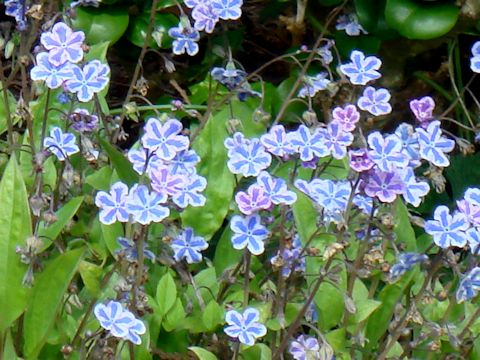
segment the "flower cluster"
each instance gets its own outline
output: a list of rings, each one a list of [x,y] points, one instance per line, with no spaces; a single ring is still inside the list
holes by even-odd
[[[97,193],[95,203],[100,209],[100,221],[105,224],[111,224],[116,221],[125,222],[131,220],[144,225],[154,222],[160,222],[171,213],[167,205],[169,198],[177,207],[184,208],[188,206],[204,206],[206,199],[201,192],[207,187],[206,179],[196,173],[196,164],[201,160],[194,150],[189,150],[189,141],[187,137],[180,134],[183,128],[181,123],[175,119],[168,119],[163,123],[155,118],[149,118],[144,128],[144,134],[141,139],[142,146],[138,149],[131,149],[128,153],[128,159],[132,162],[134,170],[141,174],[146,173],[151,181],[151,191],[146,185],[136,184],[129,189],[127,185],[121,182],[113,184],[109,193],[102,191]]]
[[[84,44],[85,34],[81,31],[73,31],[66,23],[59,22],[54,25],[51,31],[41,34],[41,43],[47,51],[37,54],[36,59],[36,65],[31,69],[30,74],[32,80],[40,81],[44,81],[47,87],[51,89],[55,89],[63,86],[66,91],[76,95],[79,102],[87,102],[91,100],[94,95],[105,89],[109,82],[110,68],[96,59],[82,64],[84,53]]]
[[[141,344],[141,340],[140,336],[146,332],[146,328],[143,322],[135,317],[133,313],[123,307],[121,303],[114,301],[110,301],[105,304],[101,303],[97,304],[94,309],[94,313],[101,326],[113,336],[121,339],[128,340],[137,345]]]
[[[270,259],[272,265],[281,269],[281,273],[283,277],[289,277],[292,272],[304,272],[306,264],[305,261],[305,257],[301,255],[302,251],[302,244],[298,235],[294,239],[291,245],[284,248],[283,251],[278,251],[277,255],[276,255]]]
[[[182,17],[178,26],[169,29],[169,36],[173,38],[173,53],[177,55],[186,53],[191,56],[197,55],[199,48],[197,43],[200,39],[200,35],[199,31],[204,31],[211,34],[219,20],[238,20],[242,13],[241,8],[243,4],[243,0],[187,0],[183,2],[188,8],[192,9],[191,14],[195,24],[192,26],[189,19],[185,16]]]

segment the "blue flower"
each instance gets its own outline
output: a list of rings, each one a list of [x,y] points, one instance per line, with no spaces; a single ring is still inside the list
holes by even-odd
[[[117,240],[118,243],[121,247],[121,249],[115,251],[115,253],[122,253],[128,261],[134,262],[138,260],[138,252],[136,243],[130,239],[123,237],[118,237]],[[155,262],[156,257],[154,253],[148,249],[148,245],[145,241],[143,244],[143,250],[144,258],[151,260],[153,262]]]
[[[245,137],[242,133],[238,132],[237,132],[233,134],[232,138],[226,138],[224,142],[224,146],[228,149],[228,156],[234,156],[234,154],[236,154],[238,148],[242,148],[247,147],[251,145],[251,140],[246,138]]]
[[[345,64],[340,66],[340,70],[343,74],[347,76],[352,84],[359,85],[366,85],[370,81],[378,79],[382,76],[378,71],[382,64],[381,60],[374,56],[365,57],[364,53],[355,49],[350,55],[351,63]]]
[[[74,63],[80,62],[83,58],[83,43],[85,39],[85,35],[84,32],[80,31],[73,32],[71,28],[64,23],[60,22],[55,24],[50,32],[43,33],[40,39],[41,43],[49,52],[48,54],[50,62],[54,65],[58,66],[67,62]]]
[[[397,263],[390,268],[389,275],[390,280],[394,281],[398,279],[405,273],[410,270],[413,266],[419,263],[424,262],[428,260],[428,256],[424,254],[410,253],[401,253],[397,259]]]
[[[5,0],[4,4],[5,6],[5,13],[7,16],[14,17],[17,23],[17,30],[21,31],[25,31],[27,28],[26,12],[27,10],[25,3],[27,2],[24,0]]]
[[[470,248],[471,253],[474,255],[480,255],[480,230],[477,228],[469,228],[466,232],[466,234],[467,242]]]
[[[343,127],[340,123],[336,122],[331,122],[323,132],[324,136],[324,144],[328,150],[331,154],[333,158],[337,159],[341,159],[345,157],[347,153],[347,147],[351,145],[353,141],[353,136],[350,132],[344,131]]]
[[[289,277],[292,271],[297,272],[301,272],[305,271],[306,262],[304,256],[300,256],[302,249],[302,244],[297,234],[291,246],[284,248],[282,252],[278,251],[276,256],[272,257],[270,260],[271,264],[275,266],[279,266],[281,269],[281,273],[283,277]]]
[[[380,132],[376,131],[368,135],[368,143],[371,150],[368,153],[369,159],[375,163],[381,171],[388,172],[397,168],[405,168],[408,164],[408,158],[401,153],[402,148],[402,144],[396,136],[390,135],[384,138]]]
[[[166,161],[174,159],[176,154],[189,148],[189,140],[187,136],[179,135],[183,128],[181,122],[175,119],[168,119],[163,125],[157,118],[149,118],[144,128],[144,134],[141,139],[142,143],[145,148],[155,152],[155,155],[161,159]]]
[[[167,198],[166,194],[162,194],[155,192],[150,192],[146,185],[137,185],[132,188],[126,201],[125,206],[129,214],[133,216],[133,221],[146,226],[152,222],[160,222],[170,214],[169,208],[161,205],[166,202]]]
[[[204,30],[207,33],[212,33],[215,27],[215,26],[219,19],[218,13],[214,11],[213,7],[213,3],[208,2],[204,2],[195,6],[192,12],[192,16],[195,21],[194,26],[196,30],[200,31]]]
[[[110,301],[106,304],[99,303],[95,306],[94,311],[95,316],[102,327],[110,332],[110,334],[116,337],[128,340],[137,345],[141,343],[141,339],[138,335],[144,334],[146,330],[145,326],[141,320],[136,319],[133,313],[123,307],[121,303],[114,301]]]
[[[315,360],[320,359],[319,355],[320,351],[320,347],[317,339],[313,337],[304,335],[301,335],[291,343],[289,348],[289,352],[295,360]]]
[[[264,240],[268,237],[269,233],[266,227],[261,224],[261,219],[259,215],[256,214],[244,217],[237,215],[233,216],[230,223],[230,227],[234,234],[231,239],[234,248],[238,250],[246,248],[254,255],[261,255],[264,251]]]
[[[268,172],[262,171],[257,178],[257,184],[264,189],[265,196],[267,196],[273,204],[280,204],[291,205],[297,200],[297,196],[295,192],[288,190],[287,184],[283,179],[277,178],[272,177]]]
[[[331,50],[330,49],[334,46],[335,42],[334,40],[326,39],[326,44],[318,48],[317,53],[321,58],[321,63],[325,66],[329,65],[333,60],[333,55]]]
[[[48,88],[53,89],[59,88],[65,81],[71,78],[72,72],[70,63],[65,63],[58,66],[53,65],[49,60],[48,53],[42,52],[37,55],[36,58],[37,65],[32,68],[30,72],[31,79],[35,81],[44,80]]]
[[[205,205],[206,197],[200,193],[205,190],[207,186],[207,182],[205,178],[196,174],[191,174],[186,177],[183,187],[180,187],[179,191],[173,195],[172,199],[175,204],[182,208],[184,208],[190,205],[194,207],[200,207]]]
[[[364,196],[360,194],[355,194],[355,195],[352,200],[352,203],[364,213],[368,215],[372,214],[373,204],[373,200],[372,198],[368,196]]]
[[[337,20],[336,29],[339,30],[345,30],[346,34],[350,36],[358,36],[362,33],[367,35],[367,31],[359,24],[356,14],[342,14]]]
[[[225,327],[224,330],[227,335],[233,338],[237,338],[243,344],[252,346],[257,338],[263,337],[268,332],[265,326],[259,322],[260,316],[259,311],[254,308],[247,308],[242,314],[234,310],[231,310],[226,313],[225,320],[229,326]]]
[[[187,226],[181,234],[172,241],[170,245],[174,252],[174,257],[177,262],[185,258],[188,264],[202,262],[202,256],[201,251],[202,251],[208,248],[208,244],[203,237],[195,236],[192,228],[188,227]]]
[[[168,162],[168,165],[171,170],[171,174],[176,174],[187,175],[192,174],[196,172],[196,165],[200,162],[200,158],[194,149],[189,150],[185,150],[178,152],[172,160]]]
[[[394,135],[400,140],[402,148],[400,152],[409,159],[409,166],[416,167],[420,165],[420,162],[418,136],[413,129],[412,125],[406,123],[402,123],[396,128]]]
[[[260,140],[255,138],[244,142],[240,145],[236,146],[229,150],[228,154],[229,158],[227,165],[230,171],[234,174],[240,174],[246,177],[253,176],[258,176],[259,173],[270,165],[271,161],[271,155],[265,151],[264,147],[261,145]],[[225,145],[228,149],[228,138],[225,142]]]
[[[260,140],[265,149],[272,154],[280,157],[284,157],[295,152],[294,147],[290,143],[287,137],[287,134],[283,125],[276,125],[271,128],[267,134],[262,135]]]
[[[456,293],[456,297],[458,304],[463,302],[471,299],[475,297],[480,289],[480,267],[475,267],[466,274],[465,274],[460,283]]]
[[[198,42],[200,38],[199,32],[191,26],[190,22],[186,18],[182,18],[178,26],[170,28],[168,32],[169,36],[174,39],[172,45],[172,50],[175,55],[180,55],[186,53],[191,56],[193,56],[197,54],[199,50]]]
[[[128,196],[128,186],[121,182],[117,182],[112,185],[109,192],[101,191],[98,192],[95,199],[95,205],[101,209],[99,215],[100,222],[106,225],[112,224],[116,221],[124,222],[128,222],[129,215],[125,207],[125,203]]]
[[[213,11],[217,14],[220,19],[227,20],[236,20],[240,18],[242,14],[241,7],[243,4],[243,0],[213,0],[212,3]]]
[[[304,86],[299,90],[298,95],[300,98],[313,97],[319,91],[327,89],[328,84],[332,82],[327,78],[328,74],[326,72],[322,72],[314,76],[304,76]]]
[[[102,63],[97,60],[93,60],[84,65],[82,68],[74,64],[71,65],[72,76],[65,82],[65,88],[70,92],[76,94],[79,101],[83,102],[87,102],[91,100],[95,94],[105,89],[109,82],[109,76],[110,70],[108,65]]]
[[[246,72],[240,69],[236,69],[234,62],[229,62],[225,68],[218,67],[214,67],[211,72],[211,77],[220,83],[230,90],[236,89],[246,78]]]
[[[127,152],[127,157],[132,164],[134,169],[138,174],[142,174],[146,171],[148,175],[152,170],[152,169],[157,168],[159,164],[166,166],[161,159],[157,157],[154,153],[152,153],[148,150],[142,147],[140,149],[136,149],[132,148]]]
[[[407,168],[400,171],[401,178],[404,184],[404,191],[402,195],[405,201],[413,206],[418,207],[420,204],[423,196],[427,195],[430,190],[428,183],[423,181],[417,181],[414,172],[412,168]]]
[[[480,206],[477,205],[468,200],[464,199],[457,201],[457,207],[460,212],[464,214],[467,219],[472,226],[480,227]]]
[[[392,108],[388,101],[389,101],[391,97],[390,92],[386,89],[383,88],[377,89],[370,86],[365,88],[362,96],[358,100],[358,107],[363,110],[368,112],[375,116],[379,116],[389,114],[392,110]]]
[[[60,161],[64,161],[67,157],[78,152],[79,152],[79,148],[76,144],[76,140],[74,135],[70,133],[63,133],[59,127],[52,127],[50,131],[50,136],[44,138],[43,144],[45,149],[55,155]]]
[[[476,41],[473,46],[471,50],[473,55],[470,61],[470,66],[472,71],[476,73],[480,73],[480,41]]]
[[[455,141],[442,136],[442,132],[440,128],[440,121],[432,121],[428,126],[426,130],[418,127],[416,130],[420,147],[420,156],[424,159],[429,161],[436,166],[441,167],[446,167],[450,164],[449,160],[445,154],[452,151],[455,145]]]
[[[325,209],[330,212],[344,211],[351,193],[351,187],[349,183],[345,181],[335,181],[327,179],[314,179],[308,184],[309,196]]]
[[[311,133],[309,128],[304,125],[300,125],[296,131],[288,133],[287,138],[289,142],[300,155],[300,159],[303,161],[309,161],[314,159],[314,157],[323,157],[329,155],[329,152],[327,148],[324,143],[324,136],[322,132],[318,129]]]
[[[442,248],[447,248],[451,246],[464,247],[467,243],[466,235],[465,231],[469,228],[469,224],[464,214],[456,212],[451,215],[448,207],[441,205],[436,208],[434,212],[434,220],[430,220],[425,223],[425,231],[433,237],[435,244]]]

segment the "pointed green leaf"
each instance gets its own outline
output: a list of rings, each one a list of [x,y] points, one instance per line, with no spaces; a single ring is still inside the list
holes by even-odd
[[[107,141],[100,137],[99,136],[99,141],[102,147],[107,154],[111,162],[113,167],[116,171],[120,179],[128,185],[132,185],[138,181],[139,177],[137,173],[133,169],[132,165],[129,161],[123,154]]]
[[[24,351],[26,359],[36,359],[44,344],[53,326],[61,306],[67,288],[76,272],[84,252],[83,248],[64,253],[60,255],[48,264],[42,273],[37,276],[28,307],[24,319]]]
[[[401,199],[397,199],[395,205],[395,212],[394,216],[395,220],[395,224],[394,231],[396,235],[396,242],[399,244],[406,244],[406,250],[415,252],[417,250],[416,239],[415,233],[410,222],[408,210],[404,203]]]
[[[202,348],[193,346],[188,348],[191,351],[197,356],[199,360],[217,360],[217,357],[212,353]]]
[[[177,292],[175,283],[173,278],[168,271],[160,280],[158,283],[156,293],[156,302],[157,300],[159,314],[156,315],[163,316],[168,313],[168,311],[174,306],[177,295]]]
[[[23,246],[26,240],[32,233],[30,212],[27,193],[20,168],[17,164],[16,157],[12,155],[3,175],[0,185],[0,298],[0,307],[2,315],[0,317],[0,333],[4,331],[9,325],[23,313],[27,302],[27,288],[22,285],[22,280],[27,269],[26,265],[22,264],[16,250],[16,246]]]
[[[215,300],[211,300],[205,308],[202,315],[202,319],[204,324],[208,330],[213,330],[220,324],[224,322],[224,310]]]

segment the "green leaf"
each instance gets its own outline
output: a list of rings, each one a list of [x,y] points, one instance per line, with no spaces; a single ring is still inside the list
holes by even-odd
[[[215,300],[211,300],[205,308],[202,317],[203,322],[205,326],[209,331],[213,330],[220,324],[224,322],[224,310]]]
[[[103,240],[106,246],[112,255],[115,255],[116,250],[120,249],[120,246],[117,241],[118,237],[124,236],[124,233],[122,224],[118,222],[110,225],[100,224],[101,228]]]
[[[228,134],[226,126],[226,121],[229,117],[227,108],[225,108],[214,116],[210,118],[204,128],[194,142],[192,146],[199,155],[201,159],[198,169],[199,174],[203,176],[207,179],[207,187],[204,193],[207,200],[204,207],[189,207],[184,210],[181,215],[182,221],[184,227],[189,226],[195,229],[195,232],[207,238],[209,238],[221,227],[225,217],[227,215],[235,186],[234,177],[227,168],[227,150],[224,145],[224,141]]]
[[[0,134],[2,134],[7,131],[8,126],[7,125],[7,105],[10,114],[13,115],[15,110],[16,105],[16,100],[12,93],[6,89],[7,93],[7,104],[5,104],[3,90],[4,89],[0,90]],[[18,122],[19,117],[15,117],[11,116],[12,118],[12,123],[16,118]]]
[[[272,354],[270,349],[267,345],[259,343],[241,352],[241,358],[245,360],[271,360],[272,358]]]
[[[111,6],[107,7],[103,6],[99,8],[85,7],[76,7],[76,16],[73,20],[74,27],[85,32],[87,44],[95,44],[103,42],[109,42],[112,44],[119,40],[128,27],[129,19],[128,11],[125,7]]]
[[[97,297],[100,293],[100,280],[102,276],[102,268],[99,266],[86,261],[82,261],[79,266],[79,272],[86,289],[92,296]]]
[[[102,168],[87,176],[85,182],[91,186],[96,190],[109,191],[112,174],[112,169],[108,167],[102,167]]]
[[[197,356],[199,360],[217,360],[217,357],[212,353],[202,348],[198,347],[191,346],[191,347],[187,348],[191,351]]]
[[[231,242],[232,232],[230,226],[226,226],[215,248],[214,264],[215,268],[217,274],[222,274],[226,269],[235,265],[242,259],[243,253],[239,251],[234,249]]]
[[[24,338],[25,336],[24,351],[27,359],[36,359],[48,336],[54,324],[62,303],[67,288],[76,272],[84,252],[83,248],[64,253],[60,255],[48,264],[42,273],[37,276],[29,305],[25,314],[24,323]]]
[[[74,198],[69,201],[63,206],[58,210],[56,211],[57,221],[47,226],[43,223],[39,226],[38,235],[44,242],[43,250],[45,249],[59,236],[61,232],[64,228],[77,212],[82,203],[84,198],[83,196],[79,196]]]
[[[128,159],[118,150],[104,139],[99,136],[99,141],[102,147],[106,152],[110,160],[120,179],[128,185],[130,186],[138,182],[139,178],[138,174],[136,173]]]
[[[177,292],[176,285],[173,278],[168,271],[159,281],[157,286],[156,295],[156,301],[158,305],[158,316],[164,316],[173,306],[177,297]]]
[[[459,13],[459,8],[451,3],[434,2],[430,3],[424,2],[416,2],[412,0],[387,0],[385,11],[385,17],[387,22],[390,27],[398,31],[401,35],[411,39],[416,39],[425,40],[437,38],[446,34],[453,28],[457,21]]]
[[[357,310],[353,317],[353,321],[358,324],[368,318],[372,312],[376,310],[382,303],[379,301],[374,300],[370,299],[364,299],[355,303]]]
[[[410,222],[408,210],[401,198],[398,198],[395,203],[395,211],[394,216],[395,222],[394,231],[396,235],[396,242],[399,244],[405,244],[407,251],[415,252],[417,250],[416,239],[415,233]]]
[[[32,235],[31,220],[27,193],[20,168],[17,164],[16,156],[12,155],[4,172],[0,185],[0,298],[0,307],[2,315],[0,317],[0,333],[4,331],[14,321],[24,312],[27,301],[28,293],[27,288],[22,285],[22,280],[27,269],[27,265],[22,264],[16,250],[16,246],[24,246],[26,238]]]
[[[139,47],[143,47],[145,40],[150,19],[150,13],[144,13],[133,18],[130,23],[126,34],[126,38],[135,45]],[[171,47],[172,41],[168,34],[168,30],[172,27],[177,26],[179,21],[177,17],[171,14],[165,13],[157,13],[155,16],[154,30],[157,36],[161,38],[161,47],[166,48]],[[158,44],[152,37],[148,45],[149,47],[158,49]]]
[[[162,324],[166,331],[171,331],[175,329],[183,329],[183,321],[186,315],[181,300],[177,297],[173,306],[166,315]]]

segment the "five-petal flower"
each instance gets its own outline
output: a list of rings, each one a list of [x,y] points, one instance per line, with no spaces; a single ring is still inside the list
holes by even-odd
[[[100,222],[106,225],[112,224],[116,221],[124,222],[128,222],[129,215],[126,209],[125,205],[128,195],[128,186],[121,182],[117,182],[112,185],[109,192],[99,191],[96,196],[95,201],[96,206],[101,209],[99,215]]]
[[[469,224],[464,214],[457,212],[450,214],[448,207],[441,205],[436,208],[434,212],[434,220],[430,220],[425,223],[425,231],[433,237],[435,244],[442,248],[447,248],[451,246],[464,247],[467,243],[466,235],[465,231],[469,228]]]
[[[76,94],[79,101],[83,102],[87,102],[91,100],[95,94],[105,89],[109,82],[109,78],[108,78],[110,71],[108,65],[102,63],[97,60],[93,60],[86,64],[82,68],[74,64],[71,65],[72,76],[65,82],[65,88],[70,92]]]
[[[440,126],[440,122],[436,120],[431,122],[426,129],[416,128],[420,149],[420,156],[424,159],[429,161],[436,166],[441,167],[446,167],[450,164],[449,160],[445,154],[451,152],[455,146],[455,142],[452,140],[442,136],[442,132]]]
[[[340,66],[340,70],[343,74],[347,76],[352,84],[359,85],[365,85],[369,82],[373,80],[379,79],[382,75],[376,70],[379,70],[382,64],[381,60],[374,56],[365,57],[364,53],[355,49],[351,54],[350,57],[351,62]]]
[[[170,245],[174,252],[174,257],[177,262],[185,259],[189,264],[201,262],[202,260],[202,256],[201,251],[202,251],[208,248],[208,244],[203,237],[195,236],[192,228],[187,227],[172,241]]]
[[[49,52],[48,54],[50,62],[54,65],[58,66],[67,62],[74,63],[80,62],[83,58],[83,50],[82,45],[86,35],[81,31],[74,32],[69,26],[64,23],[60,22],[55,24],[50,32],[46,32],[41,35],[41,43]]]
[[[370,86],[365,88],[362,96],[358,100],[357,104],[359,108],[370,113],[375,116],[379,116],[389,114],[392,110],[392,108],[388,101],[390,100],[391,96],[388,90],[383,88],[377,89]]]
[[[267,330],[265,326],[259,322],[260,316],[259,311],[254,308],[247,308],[242,314],[234,310],[231,310],[226,313],[225,320],[229,326],[225,327],[224,330],[227,335],[233,338],[237,338],[243,344],[252,346],[257,338],[263,337],[266,334]]]
[[[59,127],[52,127],[50,131],[50,136],[45,138],[43,144],[45,149],[55,155],[60,161],[64,161],[67,157],[78,152],[79,152],[79,148],[76,144],[75,137],[72,133],[63,133]]]
[[[132,217],[134,222],[137,222],[143,225],[147,225],[153,222],[160,222],[170,214],[169,208],[161,205],[166,202],[167,198],[166,194],[162,194],[157,192],[150,192],[146,185],[137,185],[132,188],[125,204],[126,210]]]
[[[163,125],[157,118],[149,118],[144,128],[144,134],[141,139],[142,143],[145,148],[155,152],[155,155],[161,159],[166,161],[174,159],[177,153],[188,149],[189,143],[189,139],[185,136],[179,135],[183,128],[181,122],[175,119],[169,119]]]
[[[261,219],[259,215],[255,214],[244,217],[237,215],[233,216],[230,223],[230,227],[234,234],[231,239],[234,248],[238,250],[246,248],[254,255],[261,255],[264,251],[264,240],[268,237],[269,233],[266,227],[261,224]]]

